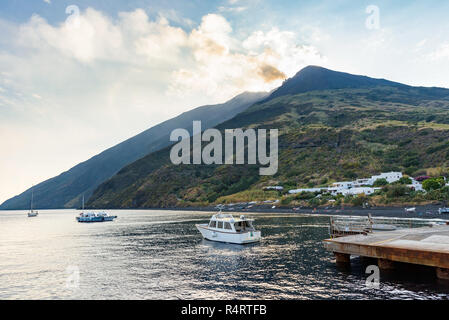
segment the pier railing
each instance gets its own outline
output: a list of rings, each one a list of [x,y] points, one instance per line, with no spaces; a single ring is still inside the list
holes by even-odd
[[[359,234],[367,234],[372,232],[372,224],[369,218],[363,217],[330,217],[330,224],[329,231],[331,238],[343,237],[344,236]]]

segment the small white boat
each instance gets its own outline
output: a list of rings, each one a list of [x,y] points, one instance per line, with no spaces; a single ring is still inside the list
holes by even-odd
[[[408,212],[416,212],[416,207],[411,207],[413,208],[405,208],[405,211]]]
[[[85,213],[83,212],[75,219],[79,222],[100,222],[113,221],[118,216],[111,216],[104,212],[97,213],[93,212],[89,212]]]
[[[197,228],[205,239],[213,241],[237,244],[245,244],[257,242],[261,240],[261,232],[256,230],[253,225],[253,219],[249,219],[242,215],[238,218],[234,218],[231,214],[224,214],[220,212],[212,216],[208,224],[196,224]]]
[[[28,213],[28,217],[37,217],[38,215],[38,211],[34,211],[33,208],[34,189],[34,185],[32,188],[32,192],[30,206],[30,211]]]
[[[449,208],[445,207],[443,208],[439,208],[439,214],[449,214]]]
[[[82,201],[82,211],[78,217],[75,219],[79,222],[83,222],[87,223],[92,222],[100,222],[113,221],[118,216],[113,216],[108,214],[105,212],[101,212],[97,213],[93,212],[89,212],[85,213],[84,210],[84,196],[83,194]]]

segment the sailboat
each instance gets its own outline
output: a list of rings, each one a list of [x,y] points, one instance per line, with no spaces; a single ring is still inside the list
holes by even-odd
[[[33,209],[34,187],[33,185],[32,191],[30,207],[30,211],[28,213],[28,217],[37,217],[38,215],[38,211],[34,211]]]

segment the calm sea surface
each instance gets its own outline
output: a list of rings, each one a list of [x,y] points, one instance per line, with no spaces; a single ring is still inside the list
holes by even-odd
[[[393,274],[381,274],[380,290],[365,287],[365,267],[358,258],[353,260],[351,270],[338,270],[333,262],[332,254],[324,250],[321,241],[328,236],[328,217],[290,214],[248,214],[256,219],[256,227],[262,231],[263,241],[259,244],[243,246],[216,243],[203,240],[195,227],[196,223],[206,222],[212,213],[202,213],[171,211],[108,211],[119,216],[114,222],[84,224],[75,222],[76,210],[42,210],[37,218],[28,218],[25,211],[0,211],[0,299],[448,299],[449,286],[437,280],[431,270],[398,271]]]

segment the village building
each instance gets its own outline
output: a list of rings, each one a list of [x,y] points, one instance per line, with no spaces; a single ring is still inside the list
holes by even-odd
[[[388,172],[386,173],[382,173],[378,175],[374,175],[369,178],[364,178],[358,179],[354,181],[345,181],[337,182],[333,183],[331,187],[317,188],[304,188],[289,190],[289,194],[294,194],[304,192],[328,192],[334,195],[340,194],[343,195],[353,195],[364,194],[369,195],[380,189],[372,187],[376,180],[381,179],[385,179],[389,183],[393,183],[400,180],[404,175],[400,172]],[[408,186],[416,191],[423,191],[422,184],[416,180],[412,179],[412,184]]]

